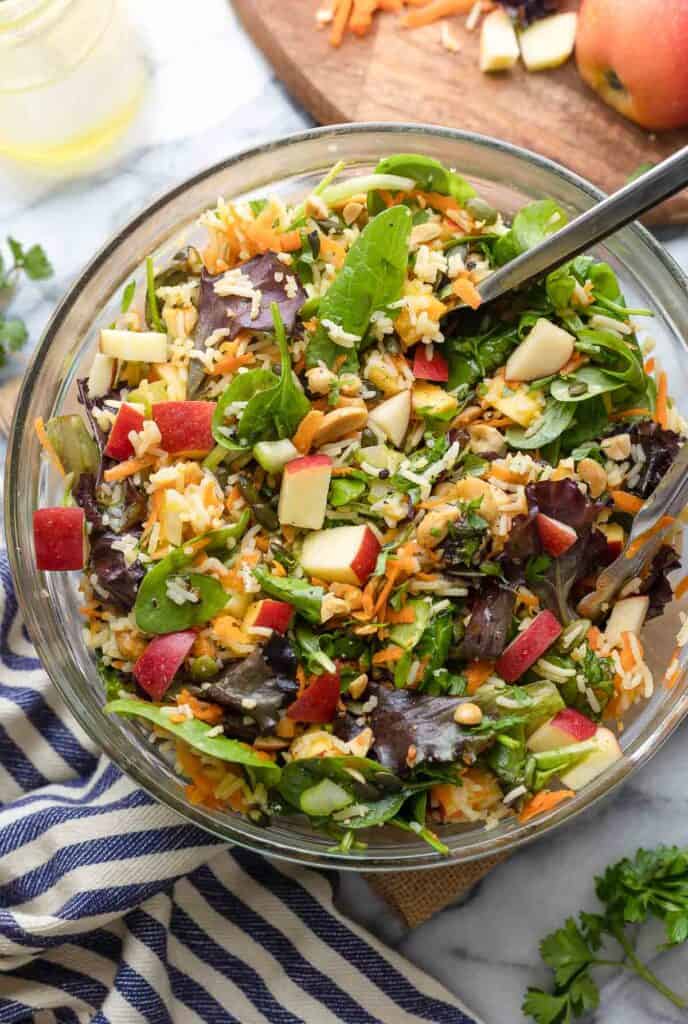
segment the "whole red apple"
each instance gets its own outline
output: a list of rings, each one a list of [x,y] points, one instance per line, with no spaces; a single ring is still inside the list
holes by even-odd
[[[576,50],[578,68],[584,80],[610,105],[623,115],[650,130],[674,129],[688,124],[688,2],[684,0],[583,0],[579,16]]]

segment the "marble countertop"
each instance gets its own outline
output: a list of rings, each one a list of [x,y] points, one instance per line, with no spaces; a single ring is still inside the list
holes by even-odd
[[[50,282],[24,285],[12,310],[25,318],[33,340],[39,337],[58,299],[86,261],[118,227],[164,189],[234,151],[311,125],[310,118],[294,105],[240,28],[226,0],[203,0],[203,18],[188,18],[189,5],[180,0],[146,0],[145,4],[132,3],[132,15],[146,37],[150,79],[147,107],[135,138],[105,171],[68,183],[29,178],[0,165],[0,239],[10,234],[27,243],[41,241],[54,263],[57,275]],[[684,841],[688,802],[681,783],[688,775],[687,725],[682,726],[651,763],[641,770],[614,796],[568,826],[518,852],[486,878],[461,904],[450,908],[419,929],[409,933],[356,875],[341,877],[339,905],[457,993],[488,1024],[513,1024],[523,1020],[519,1008],[526,985],[546,982],[538,967],[538,942],[545,933],[582,908],[594,909],[593,876],[611,862],[643,845]],[[593,1019],[600,1024],[673,1024],[686,1019],[644,986],[613,977],[603,989],[601,1005]],[[685,951],[662,956],[661,974],[672,986],[685,989]],[[662,236],[675,256],[688,267],[688,232],[676,229]],[[16,374],[29,352],[14,358],[3,375]],[[193,82],[203,79],[205,97],[201,105]],[[661,939],[658,935],[648,936],[649,949]]]

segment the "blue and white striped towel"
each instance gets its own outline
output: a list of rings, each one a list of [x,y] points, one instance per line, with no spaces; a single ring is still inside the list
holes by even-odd
[[[318,872],[279,863],[222,845],[154,801],[101,756],[72,719],[42,669],[19,617],[6,556],[0,554],[0,1022],[107,1024],[230,1022],[245,1024],[335,1024],[417,1024],[477,1024],[477,1020],[440,985],[334,910],[330,880]]]

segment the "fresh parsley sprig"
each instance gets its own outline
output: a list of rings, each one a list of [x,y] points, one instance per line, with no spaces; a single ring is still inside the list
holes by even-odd
[[[26,341],[28,334],[24,321],[19,318],[4,317],[2,310],[10,298],[22,273],[32,280],[40,280],[50,277],[53,273],[53,269],[41,245],[34,245],[25,249],[22,244],[9,236],[7,242],[13,262],[8,266],[0,250],[0,366],[6,362],[6,355],[8,350],[12,352],[20,349]]]
[[[580,913],[578,923],[570,917],[562,927],[544,938],[540,946],[541,958],[554,972],[555,989],[552,993],[530,987],[523,1002],[523,1011],[539,1024],[569,1024],[575,1018],[595,1009],[599,1003],[599,989],[591,974],[594,967],[612,966],[635,973],[680,1009],[687,1007],[688,1001],[666,986],[636,954],[634,927],[653,917],[664,922],[667,940],[663,949],[685,942],[688,937],[688,849],[660,846],[651,852],[640,848],[633,859],[626,858],[611,866],[596,881],[596,894],[605,907],[601,914]],[[622,953],[618,959],[599,955],[610,941],[618,944]]]

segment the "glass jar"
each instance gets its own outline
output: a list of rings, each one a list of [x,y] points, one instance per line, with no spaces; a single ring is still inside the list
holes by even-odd
[[[120,0],[0,0],[0,156],[19,164],[58,173],[90,169],[104,157],[128,130],[142,102],[146,76],[142,54]]]

